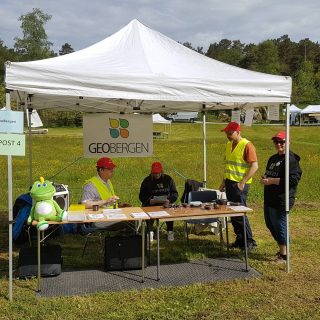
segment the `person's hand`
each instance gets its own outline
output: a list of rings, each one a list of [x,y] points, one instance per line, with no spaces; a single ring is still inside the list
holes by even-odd
[[[118,201],[120,198],[117,196],[113,196],[109,197],[105,202],[105,205],[109,205],[114,203]]]
[[[245,186],[245,182],[241,181],[237,183],[237,185],[239,189],[239,190],[243,191]]]
[[[219,189],[221,192],[225,192],[225,182],[222,182],[219,188]]]
[[[264,174],[262,177],[261,175],[260,183],[264,185],[269,185],[269,180]]]

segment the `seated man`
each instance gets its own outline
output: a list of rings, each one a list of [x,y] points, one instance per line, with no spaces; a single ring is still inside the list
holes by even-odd
[[[115,194],[112,183],[110,179],[112,176],[116,166],[110,158],[104,157],[98,160],[96,165],[97,175],[93,177],[86,181],[83,187],[81,203],[85,204],[85,208],[91,208],[95,205],[106,208],[117,208],[117,204],[119,197]],[[128,227],[128,223],[118,222],[97,222],[92,224],[92,228],[106,228],[109,230],[116,230]]]
[[[161,162],[153,162],[151,168],[151,173],[143,181],[141,185],[139,194],[139,198],[142,203],[142,207],[162,204],[165,202],[170,203],[174,203],[178,197],[178,193],[176,189],[175,183],[171,177],[163,173],[163,168]],[[173,221],[166,222],[167,226],[168,236],[168,241],[174,241],[173,225]],[[152,241],[153,235],[152,227],[153,221],[152,219],[148,224],[148,228],[150,232],[150,238]]]

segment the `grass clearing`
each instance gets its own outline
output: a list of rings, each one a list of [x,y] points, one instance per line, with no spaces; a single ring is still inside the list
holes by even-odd
[[[249,194],[248,202],[255,212],[248,214],[259,248],[249,256],[250,265],[263,274],[262,278],[258,279],[228,281],[194,285],[176,288],[148,289],[142,291],[120,292],[115,293],[107,292],[82,296],[37,299],[35,295],[36,280],[14,281],[14,302],[8,302],[8,275],[7,190],[7,165],[6,157],[0,157],[0,165],[2,176],[0,200],[0,311],[0,319],[77,319],[81,318],[96,319],[313,319],[320,319],[320,262],[320,219],[319,215],[320,147],[318,140],[320,128],[294,127],[291,131],[292,142],[291,149],[300,155],[303,174],[297,195],[297,202],[290,216],[292,264],[292,271],[288,275],[284,270],[284,266],[275,264],[272,260],[277,248],[264,224],[262,211],[263,189],[255,179]],[[149,172],[151,162],[157,160],[162,161],[166,170],[176,181],[180,196],[183,190],[184,180],[179,174],[202,181],[203,170],[202,155],[202,133],[201,124],[178,124],[173,124],[169,139],[154,140],[154,156],[150,158],[120,158],[114,159],[118,167],[113,180],[116,191],[124,202],[139,206],[138,193],[141,181]],[[82,159],[82,129],[49,129],[48,135],[33,136],[33,180],[42,175],[48,178],[56,175],[53,180],[68,185],[72,203],[79,201],[83,182],[95,173],[95,159]],[[186,246],[182,223],[176,223],[176,241],[168,243],[163,232],[162,262],[176,262],[207,257],[220,256],[225,253],[219,249],[219,239],[209,234],[198,236],[191,235],[190,246]],[[207,124],[207,175],[208,187],[218,188],[222,178],[224,147],[227,139],[220,131],[223,125]],[[63,248],[64,266],[87,268],[98,264],[102,266],[102,258],[97,250],[87,250],[83,260],[81,256],[84,238],[78,235],[68,235],[54,241],[59,241]],[[260,167],[256,177],[262,175],[267,160],[274,151],[271,138],[275,132],[284,128],[275,126],[254,126],[250,128],[243,127],[243,136],[254,142],[258,154]],[[28,156],[24,158],[13,157],[14,198],[28,189],[29,179]],[[14,247],[14,264],[17,262],[18,248]],[[155,262],[155,246],[151,256]],[[88,246],[94,248],[97,244],[90,242]],[[163,128],[159,125],[155,130]]]

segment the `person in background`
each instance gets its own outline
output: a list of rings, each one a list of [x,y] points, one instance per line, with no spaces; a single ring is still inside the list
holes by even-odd
[[[272,138],[277,153],[271,156],[268,161],[265,172],[260,181],[264,186],[264,216],[266,225],[279,247],[279,251],[276,255],[276,261],[281,262],[285,262],[287,259],[286,242],[287,244],[287,232],[285,202],[285,188],[286,184],[285,177],[285,146],[286,136],[285,132],[280,132],[275,135]],[[293,208],[297,186],[301,178],[302,172],[299,164],[300,158],[297,154],[289,151],[289,209]]]
[[[83,187],[81,203],[85,204],[85,208],[92,208],[94,204],[104,208],[117,208],[117,204],[119,197],[115,193],[111,180],[110,180],[115,170],[116,166],[109,157],[104,157],[97,160],[96,166],[97,174],[86,181]],[[95,228],[107,228],[117,224],[119,227],[122,226],[122,222],[96,222],[91,225]]]
[[[224,177],[219,189],[221,191],[225,191],[228,201],[238,202],[245,206],[248,206],[246,202],[249,186],[252,182],[252,178],[258,169],[258,164],[256,152],[254,145],[246,139],[241,137],[240,126],[237,122],[231,122],[222,130],[226,134],[228,141],[225,154],[225,168]],[[236,240],[230,247],[244,249],[244,232],[243,217],[232,217],[231,220],[236,236]],[[246,228],[247,247],[250,251],[257,246],[253,236],[250,224],[247,215],[245,218]]]
[[[158,205],[165,202],[169,203],[173,203],[177,200],[178,196],[174,180],[168,175],[163,173],[163,168],[161,162],[154,162],[151,166],[151,173],[143,181],[140,188],[139,197],[143,207],[147,206]],[[168,234],[168,241],[174,241],[173,221],[166,222]],[[154,220],[152,220],[148,223],[148,227],[150,234],[150,238],[152,241],[154,232],[153,233],[152,227]],[[161,196],[165,198],[160,200]]]

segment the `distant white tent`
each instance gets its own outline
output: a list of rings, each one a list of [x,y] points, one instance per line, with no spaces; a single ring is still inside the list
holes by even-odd
[[[31,127],[34,128],[42,127],[43,125],[43,124],[39,115],[37,111],[38,110],[33,109],[31,115]],[[29,127],[29,118],[27,114],[27,119],[28,125]],[[28,113],[27,109],[26,112],[27,113]]]
[[[154,124],[155,123],[170,124],[171,124],[171,121],[166,119],[163,117],[158,113],[157,114],[153,114],[152,119]]]
[[[301,114],[301,124],[310,125],[319,125],[320,121],[320,105],[309,105],[301,111],[300,116]]]
[[[292,104],[291,106],[290,104],[290,111],[291,115],[293,113],[300,113],[302,110],[296,106]]]
[[[301,109],[296,106],[292,104],[289,108],[290,108],[290,125],[294,126],[295,125],[300,124],[301,120],[300,116],[301,110]]]
[[[301,114],[310,114],[319,113],[320,115],[320,105],[309,105],[301,111]]]

